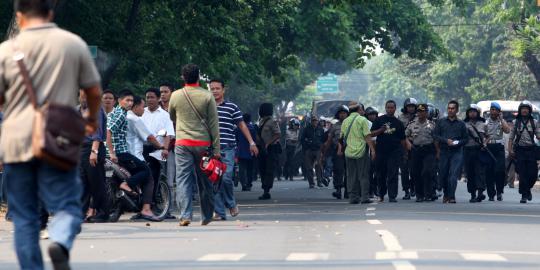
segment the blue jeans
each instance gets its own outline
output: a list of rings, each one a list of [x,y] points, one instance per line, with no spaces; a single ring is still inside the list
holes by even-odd
[[[201,170],[199,165],[202,158],[202,153],[206,151],[207,147],[199,147],[175,146],[176,179],[177,185],[176,196],[178,207],[180,210],[180,219],[187,220],[192,220],[193,216],[193,206],[192,206],[195,182],[197,184],[200,200],[202,220],[211,220],[214,210],[214,199],[213,188],[211,183]],[[193,172],[195,167],[195,175]]]
[[[5,171],[7,182],[8,202],[15,229],[15,248],[21,269],[43,269],[43,262],[39,243],[40,221],[40,209],[39,205],[41,201],[49,212],[53,213],[54,217],[49,226],[49,235],[51,240],[60,244],[67,249],[71,249],[75,238],[81,229],[82,217],[81,200],[82,186],[78,174],[78,169],[74,168],[67,172],[59,170],[43,162],[34,160],[29,162],[6,164]]]
[[[461,175],[462,170],[463,154],[463,150],[464,149],[460,148],[455,150],[442,150],[440,155],[439,166],[440,171],[439,172],[443,189],[444,191],[444,196],[450,199],[455,199],[455,194],[457,186],[457,182]]]
[[[223,175],[221,185],[219,191],[215,195],[215,211],[221,218],[226,218],[225,207],[229,209],[236,207],[236,203],[233,191],[234,187],[233,179],[235,160],[234,161],[235,153],[235,149],[231,147],[227,147],[222,149],[221,153],[222,157],[222,162],[224,162],[227,166],[226,172]]]

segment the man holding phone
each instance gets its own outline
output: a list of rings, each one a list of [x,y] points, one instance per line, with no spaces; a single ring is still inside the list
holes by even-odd
[[[448,103],[447,110],[447,116],[439,120],[434,131],[434,135],[440,147],[440,154],[436,157],[439,161],[439,172],[444,193],[443,203],[456,203],[455,197],[455,193],[457,186],[457,181],[461,174],[463,159],[463,147],[468,141],[468,135],[465,123],[457,118],[457,114],[459,111],[459,102],[452,100]]]
[[[500,104],[496,102],[492,102],[490,106],[490,113],[489,117],[486,121],[486,141],[487,147],[495,157],[496,161],[489,163],[486,168],[486,181],[489,200],[494,201],[496,195],[498,201],[502,201],[503,197],[502,196],[504,189],[506,177],[505,166],[505,151],[503,134],[509,134],[511,129],[507,122],[503,119]]]

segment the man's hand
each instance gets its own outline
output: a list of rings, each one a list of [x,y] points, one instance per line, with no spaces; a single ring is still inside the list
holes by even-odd
[[[340,149],[337,150],[337,155],[339,156],[343,156],[343,151]]]
[[[371,157],[371,160],[374,161],[376,160],[376,152],[375,151],[371,151],[370,153]]]
[[[512,150],[509,151],[509,156],[511,159],[515,159],[515,152]]]
[[[166,149],[163,149],[161,153],[162,159],[167,160],[169,153],[170,152]]]
[[[454,144],[453,145],[453,140],[449,139],[447,139],[447,142],[448,146],[453,146]]]
[[[110,155],[110,159],[112,162],[117,164],[118,163],[118,159],[115,153],[111,153]]]
[[[89,162],[92,167],[96,167],[97,161],[97,154],[93,152],[91,152],[89,158]]]
[[[250,151],[251,155],[257,157],[259,153],[259,151],[256,145],[250,145]]]
[[[86,119],[85,129],[85,133],[88,137],[89,136],[95,133],[97,129],[98,125],[98,123],[96,119]]]
[[[214,153],[214,158],[220,160],[222,157],[220,153]]]
[[[436,160],[440,160],[440,151],[437,151],[436,154]]]

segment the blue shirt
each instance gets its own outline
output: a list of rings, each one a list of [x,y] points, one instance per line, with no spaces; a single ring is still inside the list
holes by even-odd
[[[217,106],[218,115],[219,119],[220,143],[222,149],[228,146],[232,146],[234,147],[236,143],[235,128],[241,121],[243,121],[242,113],[236,104],[226,101],[221,104]]]
[[[243,159],[252,159],[253,157],[251,154],[250,149],[250,145],[247,139],[239,128],[237,128],[236,131],[236,135],[238,158]],[[254,138],[256,137],[257,131],[256,126],[250,123],[246,123],[247,127],[253,139]]]
[[[94,141],[105,142],[106,140],[106,129],[107,121],[106,114],[103,108],[100,108],[100,109],[97,121],[98,121],[98,126],[95,133],[89,136],[86,136],[85,139],[84,143],[91,143]]]

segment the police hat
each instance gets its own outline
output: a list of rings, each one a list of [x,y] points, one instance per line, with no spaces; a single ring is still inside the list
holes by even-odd
[[[427,111],[425,112],[429,111],[428,106],[427,104],[421,104],[417,105],[417,111]]]

